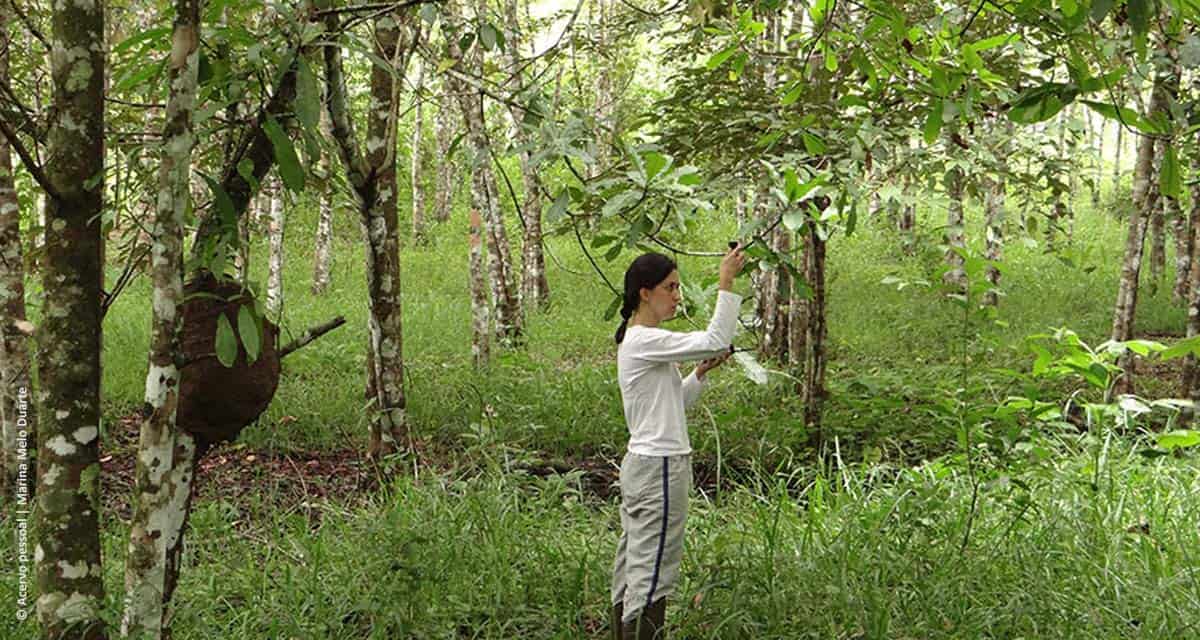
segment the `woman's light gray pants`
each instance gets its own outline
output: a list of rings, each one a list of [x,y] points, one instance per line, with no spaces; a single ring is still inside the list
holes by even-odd
[[[692,484],[691,455],[662,457],[641,455],[627,452],[622,462],[620,472],[621,502],[620,513],[622,529],[614,563],[611,592],[613,605],[623,602],[623,621],[628,622],[636,618],[645,607],[673,592],[679,574],[689,494]]]

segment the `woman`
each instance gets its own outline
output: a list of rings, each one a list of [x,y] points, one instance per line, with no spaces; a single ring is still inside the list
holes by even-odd
[[[690,446],[684,412],[699,397],[707,372],[729,358],[741,297],[731,291],[733,280],[746,261],[740,245],[726,253],[719,268],[718,297],[715,312],[706,330],[684,333],[658,328],[659,324],[673,316],[680,301],[679,278],[675,263],[663,255],[651,253],[637,257],[625,273],[622,323],[616,332],[618,377],[630,438],[620,471],[622,533],[615,558],[612,583],[613,626],[615,640],[663,638],[666,598],[673,590],[679,573],[691,475]],[[676,362],[702,360],[687,378],[682,380]]]

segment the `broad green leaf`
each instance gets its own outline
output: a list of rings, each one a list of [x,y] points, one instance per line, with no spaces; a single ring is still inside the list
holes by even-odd
[[[622,297],[618,295],[614,297],[610,304],[604,313],[603,318],[606,321],[611,321],[616,314],[623,302]]]
[[[1092,0],[1091,9],[1091,19],[1098,23],[1103,21],[1106,16],[1111,10],[1115,4],[1115,0]]]
[[[1144,36],[1147,32],[1149,23],[1150,9],[1152,3],[1156,4],[1155,0],[1128,0],[1127,7],[1129,21],[1135,35]]]
[[[802,138],[806,151],[811,155],[818,156],[823,154],[826,152],[827,148],[824,142],[818,136],[808,133],[803,133]]]
[[[479,39],[484,48],[489,51],[495,48],[497,43],[497,30],[489,23],[482,26],[479,32]]]
[[[1182,178],[1175,145],[1167,142],[1163,157],[1160,175],[1160,190],[1163,195],[1171,197],[1177,200],[1181,200],[1183,196]]]
[[[273,117],[269,117],[264,125],[264,130],[271,142],[274,149],[275,158],[278,164],[278,170],[280,177],[287,188],[291,191],[298,193],[303,191],[305,182],[304,173],[292,142],[280,125]]]
[[[570,199],[568,192],[565,190],[559,193],[548,209],[545,216],[545,223],[552,224],[556,223],[566,215],[566,209]]]
[[[629,189],[618,194],[607,201],[601,211],[601,217],[609,217],[618,214],[638,200],[642,196],[639,192],[633,189]]]
[[[797,101],[803,91],[804,85],[803,80],[799,80],[794,85],[784,96],[781,100],[781,104],[784,106],[788,106]]]
[[[759,385],[765,385],[768,380],[768,372],[749,352],[740,351],[733,354],[733,358],[742,368],[747,378]]]
[[[740,43],[735,43],[711,56],[706,63],[707,70],[715,70],[723,64],[739,50]]]
[[[1159,357],[1163,360],[1168,360],[1187,355],[1200,355],[1200,335],[1182,340],[1159,353]]]
[[[1104,117],[1133,127],[1145,133],[1161,133],[1158,127],[1149,122],[1134,110],[1124,107],[1118,108],[1107,102],[1085,100],[1081,102]]]
[[[783,214],[782,218],[782,222],[787,229],[791,231],[797,231],[803,226],[807,218],[805,211],[798,209],[793,209]]]
[[[969,45],[969,48],[975,52],[979,52],[991,49],[1003,45],[1016,43],[1021,40],[1020,34],[1014,33],[1010,34],[1003,34],[984,39]]]
[[[647,181],[651,180],[659,174],[670,162],[670,158],[654,151],[650,151],[643,156],[643,159]]]
[[[258,325],[255,321],[249,305],[243,305],[239,307],[238,318],[238,334],[247,353],[247,362],[253,364],[260,355],[261,343],[261,338]]]
[[[238,351],[237,338],[227,316],[223,312],[218,315],[217,327],[215,339],[215,351],[219,362],[226,367],[232,367],[236,360]]]
[[[932,103],[923,128],[924,139],[927,145],[931,145],[938,139],[942,125],[943,101],[940,98]]]
[[[209,187],[217,213],[224,229],[228,231],[236,228],[237,216],[231,198],[218,182],[208,175],[198,171]]]
[[[1190,430],[1177,430],[1166,433],[1160,434],[1156,438],[1159,447],[1168,451],[1178,448],[1188,448],[1200,445],[1200,431]]]
[[[298,65],[295,106],[296,105],[296,117],[305,128],[316,131],[319,127],[321,104],[320,93],[316,79],[305,59],[301,57],[298,61]]]

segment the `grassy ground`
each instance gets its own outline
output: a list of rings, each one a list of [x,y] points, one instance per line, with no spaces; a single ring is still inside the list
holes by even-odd
[[[937,282],[937,231],[928,231],[911,257],[885,223],[869,222],[830,243],[830,400],[826,428],[840,455],[815,467],[785,377],[757,387],[727,366],[689,420],[702,484],[692,504],[682,581],[668,613],[676,638],[1200,637],[1193,625],[1200,589],[1195,577],[1197,464],[1188,454],[1153,458],[1136,431],[1113,437],[1105,423],[1084,432],[1026,430],[1008,450],[974,446],[970,466],[954,451],[961,424],[943,409],[949,397],[973,407],[997,402],[1022,389],[995,368],[1029,369],[1025,336],[1067,325],[1095,344],[1108,334],[1123,231],[1120,223],[1081,204],[1074,242],[1057,255],[1015,239],[1008,242],[999,322],[971,320],[920,281]],[[470,367],[465,228],[461,213],[435,230],[432,248],[403,248],[405,351],[411,427],[427,466],[395,465],[386,472],[347,464],[313,468],[374,478],[369,490],[320,491],[339,479],[308,473],[299,499],[285,500],[275,457],[363,449],[367,417],[364,412],[365,281],[357,222],[342,211],[337,222],[333,288],[322,298],[309,294],[314,214],[304,206],[289,220],[283,322],[285,336],[342,313],[348,324],[288,358],[276,400],[238,444],[213,453],[260,472],[223,477],[223,466],[210,469],[208,483],[237,482],[240,490],[203,492],[193,515],[175,622],[176,638],[571,638],[605,636],[608,569],[617,535],[616,500],[595,483],[611,475],[625,440],[611,339],[615,325],[600,318],[611,297],[570,235],[550,240],[553,308],[529,318],[527,349],[504,353],[484,372]],[[131,446],[126,416],[141,402],[148,328],[148,282],[142,278],[115,304],[105,324],[105,449],[127,457]],[[1181,332],[1184,312],[1169,303],[1169,284],[1141,298],[1138,329],[1154,334]],[[111,613],[118,617],[126,526],[112,508],[103,531]],[[734,234],[730,224],[701,221],[689,246],[712,250]],[[715,261],[684,258],[680,266],[685,281],[714,274]],[[31,638],[35,627],[3,615],[3,637]],[[0,578],[0,597],[8,610],[17,578],[7,570]],[[1145,381],[1146,395],[1170,394],[1172,378]],[[255,247],[254,279],[265,283],[265,246]],[[582,470],[544,477],[526,472],[546,464]],[[601,267],[615,283],[632,253]],[[12,536],[3,536],[0,555],[14,567]],[[936,201],[923,214],[930,229],[941,214]],[[888,275],[915,285],[882,284]]]

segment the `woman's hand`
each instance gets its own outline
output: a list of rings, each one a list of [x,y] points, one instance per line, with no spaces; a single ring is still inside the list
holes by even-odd
[[[722,259],[719,269],[719,280],[718,287],[720,290],[731,291],[734,279],[741,270],[745,263],[745,256],[740,244],[735,248],[731,249]]]
[[[698,379],[703,379],[706,373],[710,370],[722,365],[732,354],[732,349],[722,355],[701,361],[697,366],[695,372]]]

